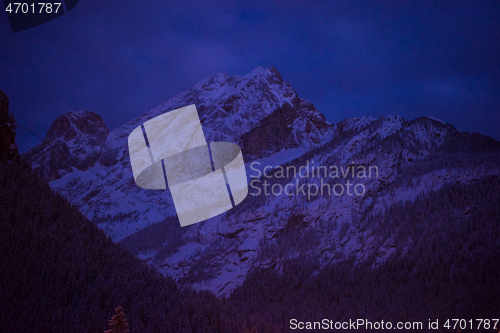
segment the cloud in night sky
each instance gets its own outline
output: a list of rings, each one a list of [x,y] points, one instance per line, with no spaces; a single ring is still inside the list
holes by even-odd
[[[0,15],[0,52],[1,56],[0,87],[9,95],[11,107],[21,127],[18,131],[18,139],[22,152],[38,143],[57,116],[69,110],[89,110],[100,114],[111,129],[116,128],[204,78],[219,72],[244,75],[257,66],[275,66],[301,97],[310,100],[333,123],[346,117],[367,115],[376,116],[393,113],[412,119],[421,116],[433,115],[456,126],[459,130],[474,131],[500,138],[500,1],[438,2],[427,3],[390,1],[386,2],[274,1],[239,3],[232,2],[190,2],[166,3],[162,1],[81,1],[71,12],[44,25],[14,34],[10,29],[6,14]]]

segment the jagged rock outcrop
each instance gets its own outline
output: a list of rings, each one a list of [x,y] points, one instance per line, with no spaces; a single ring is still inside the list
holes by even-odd
[[[83,171],[87,170],[95,165],[100,156],[102,147],[104,144],[109,133],[109,130],[100,116],[90,111],[72,111],[59,116],[52,125],[43,141],[37,146],[22,155],[32,166],[37,172],[40,177],[48,181],[52,181],[72,172],[74,168]]]
[[[259,66],[245,76],[230,76],[220,73],[204,79],[185,91],[177,95],[125,125],[111,132],[99,161],[101,165],[112,166],[128,157],[127,144],[127,136],[135,127],[152,118],[166,112],[191,104],[196,105],[207,141],[220,141],[233,142],[241,145],[246,161],[269,156],[283,149],[294,148],[301,148],[305,151],[319,144],[323,140],[330,138],[333,132],[333,126],[325,120],[324,116],[309,102],[300,98],[290,84],[284,80],[274,67],[265,68]],[[264,141],[271,138],[275,141],[267,141],[267,146]],[[288,120],[281,120],[284,116]]]
[[[327,132],[335,127],[328,123],[323,115],[308,101],[296,98],[292,102],[292,104],[284,104],[275,110],[259,122],[259,124],[248,132],[241,136],[240,142],[246,157],[250,159],[261,158],[268,156],[283,149],[289,149],[301,147],[311,148],[320,144],[322,139]]]
[[[15,131],[17,126],[13,115],[9,111],[9,100],[6,94],[3,90],[0,90],[0,160],[15,160],[19,159],[19,155],[17,146],[15,141],[15,137],[16,133]]]

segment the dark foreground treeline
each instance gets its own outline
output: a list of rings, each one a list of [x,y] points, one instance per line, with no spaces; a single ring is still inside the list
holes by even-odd
[[[235,290],[229,300],[218,299],[208,293],[200,293],[178,288],[172,280],[164,277],[115,244],[63,197],[54,193],[47,184],[39,180],[30,167],[19,162],[7,162],[0,165],[0,332],[103,332],[117,304],[124,308],[132,332],[270,332],[289,331],[289,322],[292,317],[304,322],[326,318],[341,321],[360,318],[376,321],[418,321],[456,319],[498,318],[500,307],[500,229],[500,179],[495,176],[482,179],[472,185],[447,186],[441,190],[420,197],[413,202],[394,205],[383,214],[366,218],[360,225],[361,229],[373,229],[375,235],[393,234],[396,253],[384,263],[374,267],[375,257],[362,264],[354,264],[350,258],[339,264],[330,265],[317,272],[317,267],[304,257],[288,263],[280,273],[271,268],[260,270],[250,275],[242,286]],[[305,230],[299,228],[280,237],[294,237]]]
[[[252,332],[252,316],[228,306],[227,301],[219,299],[208,293],[179,289],[173,280],[166,278],[115,244],[63,197],[54,193],[46,183],[39,180],[30,167],[20,162],[0,161],[0,332],[102,332],[109,328],[107,324],[118,304],[123,307],[130,326],[130,332]],[[266,329],[273,328],[268,324]]]
[[[359,228],[374,228],[376,236],[394,232],[395,253],[384,263],[375,268],[375,257],[357,266],[351,258],[339,264],[324,267],[318,274],[312,274],[317,268],[306,256],[287,263],[280,274],[273,268],[259,270],[248,276],[244,284],[233,292],[229,301],[236,307],[242,307],[257,316],[254,323],[260,331],[265,331],[266,322],[275,321],[283,331],[289,331],[291,318],[301,321],[320,321],[324,318],[340,321],[359,318],[373,321],[422,321],[425,329],[414,332],[424,332],[429,319],[439,319],[440,332],[458,332],[442,328],[447,319],[498,319],[500,314],[500,179],[496,175],[479,180],[476,184],[465,186],[455,185],[418,197],[415,201],[394,205],[383,214],[367,218]],[[461,332],[494,332],[492,325],[489,330],[476,329],[479,322],[474,321],[474,330],[465,329]],[[283,233],[283,237],[295,237]]]

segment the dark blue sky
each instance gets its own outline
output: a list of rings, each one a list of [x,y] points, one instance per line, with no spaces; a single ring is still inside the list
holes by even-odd
[[[17,136],[21,151],[31,148],[43,138],[55,117],[69,110],[90,110],[100,114],[112,130],[159,104],[205,77],[219,72],[244,75],[257,66],[275,66],[301,97],[310,100],[333,123],[346,117],[367,115],[376,116],[395,113],[411,119],[421,116],[432,115],[452,124],[460,130],[475,131],[500,139],[500,1],[469,1],[418,2],[318,1],[255,1],[239,4],[234,1],[221,2],[159,1],[99,1],[83,0],[66,15],[43,25],[14,34],[10,30],[6,13],[0,15],[0,87],[9,95],[11,107],[20,126]]]

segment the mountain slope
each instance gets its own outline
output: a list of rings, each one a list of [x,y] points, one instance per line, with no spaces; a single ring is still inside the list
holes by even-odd
[[[332,141],[285,164],[284,167],[307,168],[311,176],[304,178],[299,175],[281,176],[279,167],[251,181],[249,198],[219,219],[212,219],[191,227],[176,230],[177,221],[171,218],[146,228],[124,239],[121,244],[135,254],[146,259],[164,273],[186,283],[221,294],[227,294],[244,281],[248,273],[262,267],[273,267],[280,272],[283,263],[292,258],[306,256],[319,266],[340,261],[353,254],[359,264],[375,255],[378,263],[383,263],[395,250],[394,230],[381,231],[363,224],[368,220],[380,220],[379,214],[402,201],[415,200],[418,196],[450,184],[464,185],[473,183],[483,177],[500,174],[500,142],[477,134],[459,133],[451,126],[426,118],[408,121],[396,116],[384,116],[359,128],[344,126],[336,132]],[[353,177],[350,171],[346,177],[332,178],[316,172],[322,166],[337,166],[343,168],[378,167],[371,177]],[[272,194],[271,186],[302,188],[306,192],[292,191],[293,196]],[[365,194],[359,196],[346,194],[348,182],[363,185]],[[341,195],[318,191],[325,184],[343,187],[346,191]],[[250,176],[257,176],[261,172],[250,169]],[[406,243],[403,253],[411,247],[411,243]],[[306,190],[309,186],[313,189],[309,196]],[[266,181],[268,195],[264,195]]]
[[[462,320],[462,331],[479,332],[492,332],[493,324],[490,318],[497,318],[500,305],[500,273],[498,269],[500,240],[497,236],[500,231],[500,176],[483,177],[470,185],[446,185],[442,189],[421,195],[413,201],[409,200],[393,206],[376,219],[368,219],[361,227],[368,229],[375,229],[378,236],[394,232],[394,254],[379,266],[375,255],[356,265],[356,254],[346,254],[345,261],[318,269],[317,263],[308,256],[302,256],[283,262],[281,272],[272,267],[257,270],[249,275],[241,287],[236,288],[229,301],[261,315],[261,320],[276,320],[283,331],[289,331],[291,318],[303,322],[321,321],[326,318],[335,322],[348,322],[354,318],[364,319],[373,323],[382,321],[393,324],[391,332],[404,330],[396,328],[397,322],[419,322],[423,324],[421,329],[413,328],[412,332],[440,332],[453,331],[454,321],[450,321],[451,330],[445,329],[446,321],[455,318],[467,319],[466,329]],[[286,251],[298,246],[293,242],[283,242],[269,251]],[[287,237],[294,239],[304,235],[308,227],[303,227]],[[439,321],[440,330],[430,330],[427,325],[429,319]],[[354,331],[380,331],[363,326]],[[488,318],[489,324],[485,326],[480,325],[482,319]],[[412,243],[412,247],[403,255],[407,243]],[[473,326],[472,330],[469,323],[472,318]],[[378,238],[378,242],[383,243],[383,238]],[[310,330],[317,333],[323,330]]]

